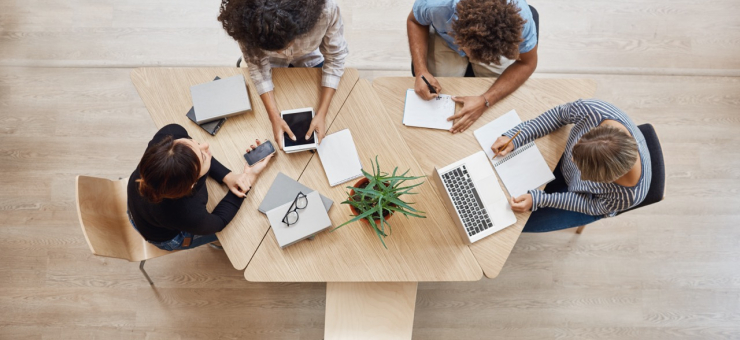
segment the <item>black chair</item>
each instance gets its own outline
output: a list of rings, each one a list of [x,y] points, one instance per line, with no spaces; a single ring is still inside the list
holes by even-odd
[[[538,40],[537,42],[539,45],[539,15],[537,11],[533,6],[529,5],[530,11],[531,11],[536,30],[536,35]],[[467,66],[466,71],[464,77],[475,77],[471,62]],[[415,77],[415,72],[414,67],[412,62],[411,65],[411,72],[413,77]],[[237,67],[239,67],[239,62],[237,62]]]
[[[618,213],[618,215],[636,209],[662,201],[664,197],[665,187],[665,170],[663,154],[659,139],[652,125],[650,124],[643,124],[638,127],[645,138],[651,159],[652,178],[648,192],[643,202],[631,208]],[[581,226],[577,228],[576,233],[580,234],[586,226]]]

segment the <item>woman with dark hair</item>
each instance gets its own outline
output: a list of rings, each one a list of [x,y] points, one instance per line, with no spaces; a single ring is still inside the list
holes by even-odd
[[[130,176],[127,189],[128,199],[129,218],[132,224],[146,240],[161,249],[168,250],[188,249],[217,241],[215,233],[223,230],[236,214],[248,192],[270,160],[272,155],[251,167],[245,166],[243,174],[234,174],[211,156],[208,143],[199,143],[191,139],[183,127],[176,124],[170,124],[159,130],[150,142],[137,168]],[[208,194],[206,183],[206,175],[227,186],[230,191],[216,206],[210,214],[206,209]],[[252,145],[248,151],[257,146]]]
[[[320,143],[326,131],[325,117],[334,94],[343,74],[345,59],[348,53],[347,44],[343,36],[343,24],[338,5],[332,0],[222,0],[219,19],[228,34],[238,42],[252,79],[267,111],[273,128],[274,138],[283,149],[281,141],[284,133],[294,140],[298,138],[309,138],[315,130]],[[318,108],[307,135],[296,137],[281,116],[274,97],[271,71],[272,67],[322,67],[321,89]]]
[[[509,199],[514,212],[533,211],[522,232],[544,232],[585,225],[605,217],[610,217],[639,204],[645,199],[651,182],[651,160],[645,139],[640,130],[625,113],[611,104],[597,99],[577,101],[558,106],[531,120],[522,123],[507,132],[492,145],[492,150],[500,156],[504,156],[515,150],[568,124],[573,124],[563,155],[554,172],[555,179],[542,190],[534,189],[523,195]],[[518,131],[522,132],[511,141],[505,150],[498,152]]]

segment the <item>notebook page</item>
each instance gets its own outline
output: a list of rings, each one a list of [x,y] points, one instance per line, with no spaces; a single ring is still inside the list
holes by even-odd
[[[537,188],[553,180],[554,177],[536,145],[534,142],[530,142],[505,157],[498,157],[493,160],[495,170],[502,180],[511,197],[516,197],[526,194],[528,190]]]
[[[319,145],[317,149],[321,162],[330,185],[334,186],[362,176],[362,166],[351,134],[349,129],[345,129],[326,136]]]
[[[505,157],[499,157],[493,158],[494,153],[491,147],[497,138],[515,126],[522,122],[515,110],[511,110],[497,119],[474,131],[474,135],[485,152],[510,195],[516,197],[526,193],[529,189],[534,189],[553,180],[554,177],[539,150],[534,142],[524,145]]]
[[[413,89],[407,89],[403,119],[403,124],[407,126],[422,127],[427,128],[448,130],[452,128],[453,122],[446,119],[455,114],[455,104],[450,95],[440,95],[436,98],[428,101],[424,100],[415,93]]]

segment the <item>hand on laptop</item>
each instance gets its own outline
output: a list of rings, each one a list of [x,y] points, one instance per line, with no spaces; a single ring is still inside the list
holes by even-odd
[[[494,154],[494,157],[499,156],[504,156],[513,151],[514,149],[514,144],[508,142],[512,139],[507,136],[502,136],[497,138],[497,139],[491,147]],[[499,149],[506,145],[506,149],[499,151]]]
[[[531,211],[533,203],[531,194],[525,194],[518,197],[510,199],[510,204],[513,211],[517,213],[521,213]]]

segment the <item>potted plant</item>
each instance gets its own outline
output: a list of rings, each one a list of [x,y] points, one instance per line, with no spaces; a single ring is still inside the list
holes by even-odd
[[[346,187],[350,190],[347,200],[340,203],[349,205],[354,217],[331,231],[333,231],[345,225],[362,219],[371,226],[383,245],[387,249],[383,238],[391,234],[391,226],[387,220],[395,213],[400,213],[406,216],[425,218],[424,213],[411,207],[412,203],[403,201],[400,197],[405,194],[414,195],[411,190],[425,182],[405,186],[401,186],[407,181],[414,180],[424,177],[406,176],[410,170],[398,175],[398,166],[389,174],[381,171],[376,157],[374,164],[371,159],[372,174],[362,170],[364,177],[352,186]]]

